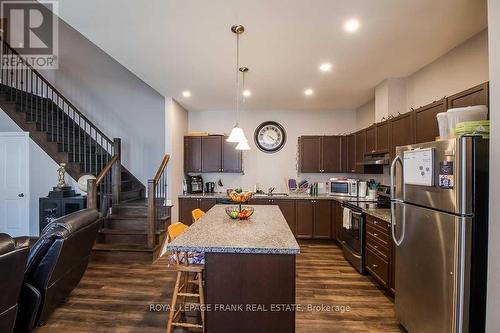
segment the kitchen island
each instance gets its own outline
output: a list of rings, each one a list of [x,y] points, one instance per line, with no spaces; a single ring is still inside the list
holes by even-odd
[[[249,220],[231,220],[225,212],[226,205],[216,205],[207,212],[205,216],[192,225],[186,232],[167,245],[168,250],[205,252],[205,282],[207,307],[205,326],[205,332],[209,333],[240,332],[238,333],[263,332],[285,333],[295,332],[295,261],[300,249],[292,232],[278,206],[269,205],[255,206],[255,211]]]

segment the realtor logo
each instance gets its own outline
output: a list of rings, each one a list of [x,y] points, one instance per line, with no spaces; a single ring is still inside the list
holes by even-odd
[[[12,0],[1,0],[2,36],[2,40],[6,41],[28,64],[37,69],[57,69],[58,43],[58,2],[51,0],[42,1],[26,0],[22,1]],[[15,66],[16,60],[14,55],[4,53],[2,56],[2,65]]]

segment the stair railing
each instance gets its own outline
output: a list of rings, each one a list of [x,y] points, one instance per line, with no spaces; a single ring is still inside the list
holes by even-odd
[[[168,182],[166,168],[170,158],[170,155],[166,154],[164,157],[153,179],[148,179],[148,213],[147,236],[147,247],[152,248],[155,244],[156,231],[164,231],[168,227],[164,224],[167,220],[165,215],[169,213],[169,206],[167,198],[168,195],[167,190],[167,186]]]
[[[50,141],[59,143],[63,151],[69,152],[69,162],[74,162],[84,165],[80,173],[90,173],[97,174],[108,163],[111,156],[115,155],[113,141],[102,132],[50,83],[36,70],[13,48],[7,42],[0,38],[1,45],[0,50],[1,55],[0,68],[0,75],[1,87],[6,93],[8,99],[16,103],[19,110],[26,113],[27,120],[35,122],[39,131],[46,131]]]
[[[87,182],[87,208],[91,208],[98,209],[101,213],[102,216],[108,216],[109,208],[120,202],[121,182],[121,140],[118,138],[114,138],[114,151],[117,152],[113,156],[100,172],[95,179],[89,179]]]

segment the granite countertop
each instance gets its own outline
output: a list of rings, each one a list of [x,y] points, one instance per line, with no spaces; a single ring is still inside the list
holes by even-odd
[[[254,195],[251,199],[307,199],[330,200],[334,199],[340,201],[347,199],[345,196],[336,196],[325,194],[321,194],[316,196],[312,196],[308,194],[293,194],[287,195],[279,194],[275,194],[270,196],[266,195]],[[179,195],[179,198],[224,198],[228,198],[228,195],[224,192],[218,192],[214,193],[209,193],[189,194],[185,194]]]
[[[252,199],[303,199],[326,200],[335,200],[342,203],[349,200],[353,198],[342,196],[335,196],[327,194],[321,194],[316,196],[312,196],[307,194],[299,195],[292,194],[287,196],[285,195],[276,194],[271,196],[265,196],[261,195],[253,196]],[[381,219],[390,223],[391,221],[391,216],[390,209],[380,208],[371,208],[369,203],[365,207],[361,207],[364,212],[377,218]],[[179,198],[229,198],[225,192],[219,192],[217,193],[186,194],[180,195],[179,194]]]
[[[391,211],[390,209],[372,208],[367,208],[362,210],[369,215],[373,216],[389,223],[391,223]]]
[[[247,220],[232,220],[225,212],[226,205],[216,205],[199,220],[192,225],[183,234],[167,245],[167,250],[225,253],[273,254],[300,254],[300,248],[294,236],[278,206],[270,205],[254,206],[254,214]]]

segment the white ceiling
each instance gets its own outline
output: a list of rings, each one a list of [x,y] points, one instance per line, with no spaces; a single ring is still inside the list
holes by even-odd
[[[241,64],[250,68],[246,81],[253,94],[244,107],[251,110],[301,109],[349,109],[357,107],[373,97],[374,87],[385,78],[407,76],[483,29],[487,26],[486,1],[478,0],[251,0],[244,1],[217,0],[65,0],[59,2],[59,16],[163,95],[173,97],[190,110],[229,110],[234,108],[235,80],[235,37],[229,27],[237,22],[247,28],[241,39]],[[361,28],[354,34],[345,33],[343,23],[353,16],[360,20]],[[330,61],[334,68],[327,74],[318,72],[319,63]],[[315,92],[312,97],[304,97],[304,88],[313,88]],[[192,96],[188,99],[182,97],[182,90],[191,90]]]

